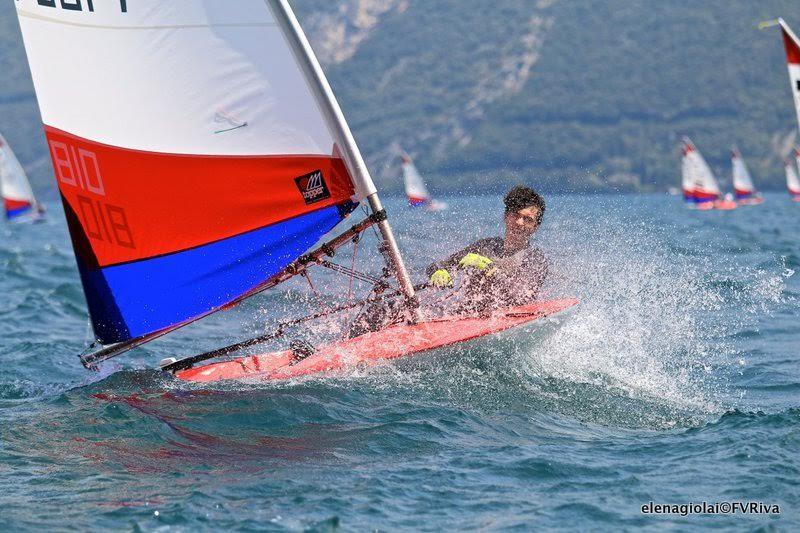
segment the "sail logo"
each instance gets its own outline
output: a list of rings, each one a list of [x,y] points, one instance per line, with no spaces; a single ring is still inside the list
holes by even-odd
[[[308,174],[295,178],[295,182],[306,204],[309,205],[332,197],[325,181],[321,170],[317,170]]]
[[[84,4],[85,6],[85,10],[92,13],[95,11],[94,6],[94,0],[37,0],[38,5],[43,7],[56,8],[60,7],[62,9],[70,11],[84,11]],[[127,13],[127,0],[119,0],[120,9],[122,13]]]

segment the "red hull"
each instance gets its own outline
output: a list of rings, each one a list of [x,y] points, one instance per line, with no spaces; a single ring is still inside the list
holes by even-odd
[[[714,209],[719,210],[730,210],[737,209],[738,205],[735,201],[731,200],[719,200],[714,202]]]
[[[752,198],[747,198],[739,199],[738,201],[739,205],[745,206],[750,205],[759,205],[763,203],[764,201],[765,200],[761,197],[750,197]]]
[[[253,379],[264,380],[281,380],[337,370],[358,365],[371,365],[380,361],[407,356],[475,339],[529,323],[565,310],[577,304],[576,298],[541,302],[505,310],[488,317],[450,317],[413,325],[398,325],[373,333],[319,347],[315,354],[296,363],[290,350],[240,358],[230,361],[215,363],[176,372],[177,379],[194,382],[211,382],[223,380]]]

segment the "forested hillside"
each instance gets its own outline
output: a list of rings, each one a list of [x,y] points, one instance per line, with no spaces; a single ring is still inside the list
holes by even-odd
[[[662,190],[677,183],[679,137],[688,133],[722,177],[729,175],[729,146],[738,144],[758,181],[766,188],[782,184],[781,152],[787,149],[797,128],[778,30],[757,31],[758,21],[781,16],[800,29],[800,14],[795,0],[672,1],[618,0],[597,1],[537,0],[294,0],[294,6],[321,59],[380,186],[398,189],[397,145],[414,154],[432,189],[454,193],[475,193],[502,188],[517,180],[531,181],[549,190]],[[0,5],[0,126],[41,185],[49,181],[46,156],[12,2]]]

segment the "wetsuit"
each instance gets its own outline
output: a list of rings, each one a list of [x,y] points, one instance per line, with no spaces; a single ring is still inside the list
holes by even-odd
[[[548,274],[549,266],[544,253],[537,247],[527,247],[511,255],[505,250],[503,237],[495,237],[480,240],[444,260],[431,264],[426,270],[427,278],[440,269],[446,270],[456,279],[457,287],[447,298],[441,299],[426,310],[429,315],[450,315],[484,313],[496,309],[528,304],[535,301]],[[402,307],[399,300],[381,300],[369,304],[349,328],[348,337],[352,337],[383,328],[402,317]],[[477,254],[491,260],[492,264],[484,271],[461,267],[460,261],[469,254]]]
[[[530,246],[514,253],[508,253],[505,248],[503,237],[484,238],[443,260],[431,264],[426,272],[429,277],[438,270],[445,269],[458,281],[462,277],[460,285],[466,297],[459,298],[464,304],[477,310],[517,306],[533,302],[537,297],[549,271],[549,264],[543,252],[538,247]],[[459,263],[469,254],[476,254],[490,259],[493,263],[485,270],[463,268]]]

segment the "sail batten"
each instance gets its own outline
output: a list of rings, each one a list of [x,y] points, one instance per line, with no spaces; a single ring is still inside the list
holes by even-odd
[[[19,0],[16,4],[48,143],[96,338],[102,345],[131,346],[202,317],[248,295],[288,266],[329,232],[365,198],[372,202],[375,188],[323,74],[300,29],[286,24],[294,20],[286,3],[275,0],[193,0],[84,3],[82,9],[66,9],[32,0]]]

